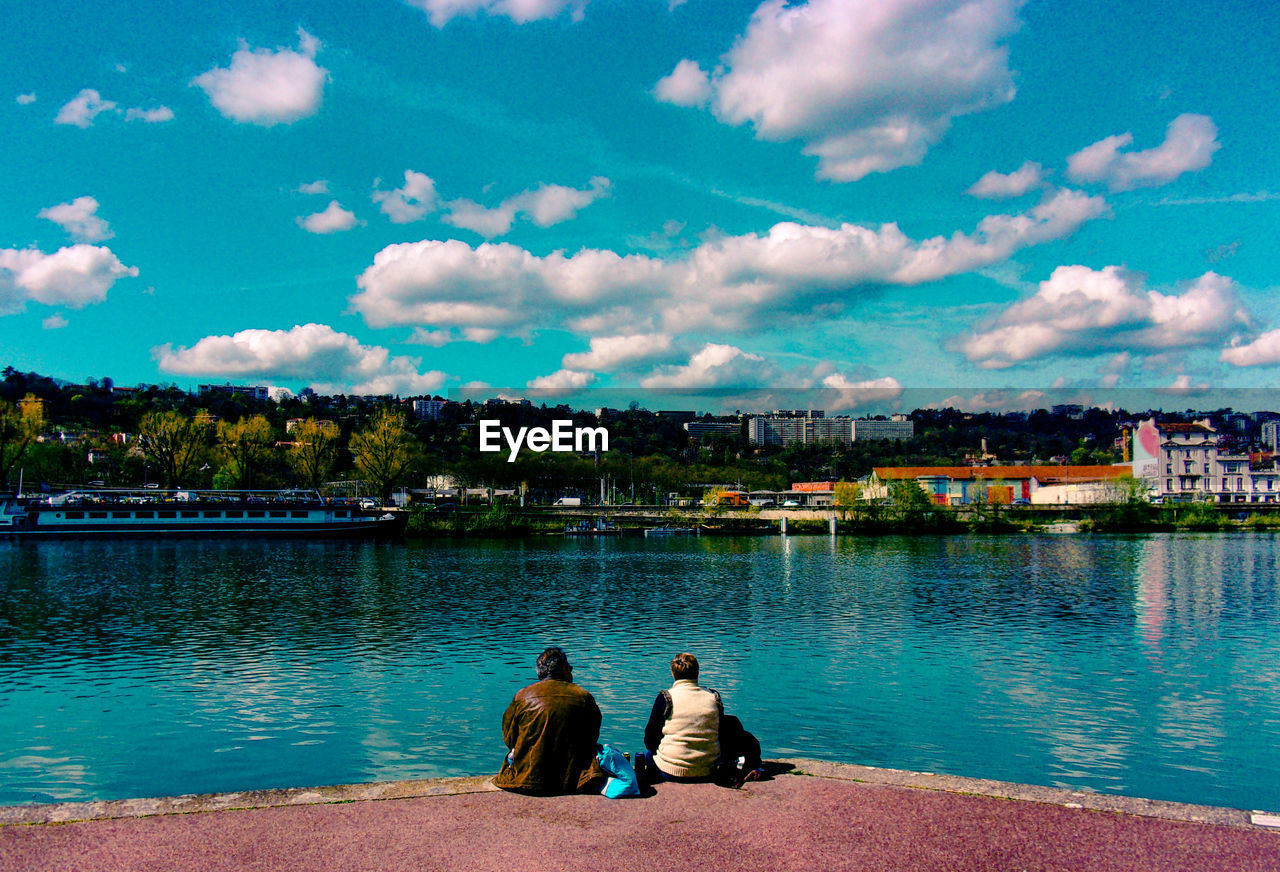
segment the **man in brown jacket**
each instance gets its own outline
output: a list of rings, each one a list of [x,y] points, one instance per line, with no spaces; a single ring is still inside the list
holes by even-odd
[[[558,647],[550,647],[537,658],[536,669],[539,681],[518,691],[504,714],[502,724],[503,739],[510,751],[493,783],[499,788],[535,794],[565,794],[596,788],[605,774],[596,763],[597,745],[601,723],[601,713],[592,695],[572,682],[572,668],[564,651]]]

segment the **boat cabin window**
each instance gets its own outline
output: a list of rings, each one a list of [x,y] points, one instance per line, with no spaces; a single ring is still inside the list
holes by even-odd
[[[244,512],[240,510],[229,510],[225,513],[227,518],[240,518],[244,517]]]
[[[221,518],[223,514],[219,511],[203,511],[203,518]]]
[[[304,511],[293,511],[290,513],[290,517],[295,518],[308,518],[308,512]]]
[[[281,518],[286,517],[286,512],[277,510],[274,510],[269,513],[269,517],[276,518]]]
[[[144,510],[136,512],[135,517],[139,519],[149,519],[154,518],[155,514],[153,511],[147,510]]]
[[[199,512],[189,510],[185,510],[180,513],[180,517],[185,518],[194,518],[199,517]]]
[[[167,518],[171,519],[177,516],[174,511],[157,511],[157,517],[162,519]]]
[[[69,511],[65,513],[65,515],[67,520],[80,520],[84,518],[84,513],[80,511]]]
[[[127,511],[113,511],[110,517],[118,519],[122,518],[127,519],[132,517],[132,513]]]
[[[340,510],[336,510],[334,513],[334,518],[344,518],[348,517],[348,511],[344,509]]]
[[[251,510],[246,514],[250,518],[262,518],[266,515],[262,510]]]
[[[104,519],[108,516],[106,512],[98,511],[90,512],[88,516],[91,519]]]

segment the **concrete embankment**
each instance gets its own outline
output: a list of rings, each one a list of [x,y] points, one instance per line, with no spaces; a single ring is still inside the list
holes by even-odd
[[[495,791],[485,778],[448,779],[159,799],[0,808],[0,871],[119,870],[416,870],[689,870],[906,870],[1269,870],[1280,868],[1280,830],[1272,817],[1244,811],[1152,801],[928,774],[798,760],[770,765],[775,776],[735,791],[708,785],[661,784],[640,799],[613,801],[593,796],[534,798]]]

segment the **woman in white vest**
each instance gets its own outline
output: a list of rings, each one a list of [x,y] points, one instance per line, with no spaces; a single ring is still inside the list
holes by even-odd
[[[690,653],[679,653],[671,661],[671,670],[674,681],[672,688],[659,692],[645,730],[644,741],[650,753],[649,760],[657,770],[650,780],[703,781],[712,779],[720,754],[720,734],[723,704],[717,691],[698,686],[698,660]]]

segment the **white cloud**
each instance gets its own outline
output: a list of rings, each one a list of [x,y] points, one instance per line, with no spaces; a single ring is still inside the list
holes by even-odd
[[[1261,190],[1263,191],[1235,193],[1237,194],[1191,197],[1165,198],[1155,201],[1152,205],[1163,206],[1172,206],[1270,202],[1280,199],[1280,192]]]
[[[811,313],[818,305],[841,305],[858,289],[883,285],[917,285],[999,263],[1025,247],[1068,236],[1087,221],[1107,213],[1105,202],[1069,190],[1051,193],[1028,213],[989,216],[980,222],[975,232],[915,241],[904,235],[895,223],[875,229],[850,223],[834,229],[786,223],[776,225],[763,237],[752,234],[715,240],[700,245],[686,262],[675,304],[663,314],[668,322],[742,328],[761,318],[785,316],[788,312]]]
[[[307,195],[326,195],[330,193],[328,181],[322,179],[309,183],[305,183],[299,186],[298,192]]]
[[[696,61],[686,59],[680,61],[669,75],[659,80],[655,85],[652,92],[654,97],[660,101],[683,107],[695,107],[704,105],[709,102],[713,94],[712,84],[708,75]]]
[[[831,373],[822,379],[821,384],[826,390],[821,392],[823,405],[828,409],[844,410],[860,408],[872,405],[882,405],[900,397],[903,391],[901,384],[893,377],[884,377],[877,379],[855,381],[840,373]]]
[[[611,372],[628,365],[649,361],[666,356],[672,350],[672,337],[666,334],[651,333],[590,338],[590,351],[566,354],[562,360],[562,366],[567,369]]]
[[[558,185],[544,185],[515,197],[520,212],[526,214],[539,227],[548,227],[573,218],[579,210],[608,195],[611,188],[611,182],[605,177],[593,177],[586,189],[576,189]]]
[[[443,372],[434,370],[423,373],[417,372],[421,361],[417,358],[392,357],[386,371],[374,375],[367,380],[350,383],[349,393],[364,395],[411,395],[436,393],[443,385],[448,376]],[[346,381],[312,383],[313,388],[321,393],[337,393],[344,389]]]
[[[152,109],[130,108],[125,112],[125,121],[142,121],[146,123],[161,123],[169,121],[175,117],[173,112],[168,106],[160,106]]]
[[[266,126],[294,122],[315,114],[321,103],[327,71],[314,62],[320,42],[299,28],[299,49],[252,49],[245,43],[233,54],[229,68],[212,68],[194,79],[191,84],[201,88],[221,114],[235,121]]]
[[[401,188],[388,191],[377,190],[377,181],[372,196],[372,201],[380,206],[381,211],[388,216],[393,223],[407,223],[419,220],[437,207],[437,194],[433,180],[425,174],[407,169],[404,173],[405,184]]]
[[[386,348],[364,345],[351,335],[339,332],[326,325],[311,323],[285,330],[246,329],[231,335],[206,336],[189,348],[175,348],[167,344],[151,349],[161,371],[175,374],[306,381],[320,391],[364,394],[423,393],[435,391],[445,382],[445,374],[437,371],[419,372],[420,358],[393,357]]]
[[[117,104],[112,101],[103,100],[98,91],[91,89],[82,89],[76,97],[61,107],[54,121],[55,124],[76,126],[82,128],[87,128],[92,126],[94,119],[103,112],[112,112],[116,110]]]
[[[446,223],[474,231],[488,239],[508,233],[517,215],[524,215],[540,227],[547,227],[573,218],[578,211],[595,201],[608,195],[611,185],[608,179],[594,176],[586,189],[576,189],[558,185],[544,185],[509,198],[496,207],[488,208],[469,200],[456,200],[448,203],[449,212],[443,219]]]
[[[42,320],[42,328],[47,330],[60,329],[68,326],[68,322],[66,318],[59,314],[55,313]]]
[[[520,327],[527,318],[525,307],[540,295],[541,283],[536,274],[537,258],[521,249],[505,244],[485,244],[473,250],[460,240],[427,241],[390,245],[375,255],[373,264],[356,280],[362,291],[351,299],[352,306],[372,326],[414,325]]]
[[[556,17],[567,8],[571,8],[574,20],[580,20],[588,0],[406,0],[409,4],[425,11],[434,27],[442,27],[455,17],[474,16],[482,12],[490,16],[506,16],[519,24]]]
[[[1173,383],[1163,390],[1166,392],[1176,395],[1183,395],[1194,394],[1205,390],[1209,388],[1209,383],[1193,383],[1189,374],[1181,374],[1175,378]]]
[[[691,357],[687,365],[662,367],[639,381],[642,388],[703,388],[746,387],[777,384],[781,374],[780,370],[763,357],[729,345],[709,343]]]
[[[47,219],[61,226],[76,242],[97,242],[112,238],[113,234],[106,221],[96,214],[99,204],[92,196],[81,196],[68,203],[63,203],[43,209],[38,213],[38,217]]]
[[[721,59],[721,65],[709,78],[712,111],[721,122],[737,125],[752,123],[759,138],[776,141],[796,139],[806,142],[805,153],[819,157],[818,177],[852,182],[871,173],[919,163],[929,147],[945,136],[953,118],[1003,105],[1013,98],[1015,89],[1003,40],[1016,29],[1020,0],[949,0],[931,5],[915,0],[816,0],[791,6],[784,0],[768,0],[754,12],[746,31]],[[698,93],[697,71],[684,61],[664,82],[666,97],[685,104]]]
[[[97,90],[83,89],[76,97],[61,107],[55,119],[54,124],[75,126],[85,128],[92,126],[95,118],[100,114],[107,113],[118,115],[123,114],[125,121],[142,121],[146,123],[158,123],[170,121],[175,117],[173,111],[167,106],[145,109],[134,107],[122,111],[116,102],[103,99]],[[35,94],[18,96],[18,102],[22,104],[35,102]]]
[[[1042,202],[1026,213],[988,216],[974,232],[915,241],[892,223],[875,228],[847,223],[835,229],[783,222],[766,233],[707,240],[682,259],[668,260],[588,248],[570,256],[557,252],[541,257],[507,243],[486,243],[473,248],[457,240],[396,244],[383,249],[356,282],[361,291],[350,301],[371,326],[484,327],[516,333],[562,320],[572,330],[596,334],[618,331],[620,324],[637,333],[685,333],[699,329],[754,330],[793,317],[832,313],[868,289],[888,285],[915,285],[999,263],[1023,248],[1069,235],[1085,222],[1106,213],[1104,200],[1065,190],[1048,193]]]
[[[415,329],[406,341],[411,344],[419,344],[434,347],[441,347],[452,342],[465,341],[481,344],[487,344],[499,338],[500,334],[497,330],[481,327],[467,327],[460,330],[454,329],[428,330],[420,327]]]
[[[1141,277],[1114,266],[1097,271],[1081,266],[1061,266],[1041,285],[1035,295],[1016,303],[975,332],[955,344],[968,358],[984,368],[1000,368],[1054,354],[1087,354],[1106,351],[1157,351],[1219,344],[1251,323],[1231,280],[1210,272],[1194,282],[1181,294],[1167,294],[1144,290]]]
[[[456,340],[451,330],[429,330],[419,327],[414,330],[406,342],[410,344],[418,344],[438,348]]]
[[[20,105],[29,105],[35,103],[37,99],[36,93],[27,93],[25,94],[20,94],[15,98],[15,102]]]
[[[998,389],[975,394],[967,398],[958,395],[954,395],[938,402],[929,404],[924,408],[937,409],[951,408],[975,413],[988,412],[1003,412],[1019,410],[1031,410],[1045,407],[1047,396],[1044,392],[1030,389],[1015,393],[1015,390]]]
[[[36,249],[0,249],[0,314],[10,314],[22,310],[28,301],[54,306],[61,305],[76,309],[104,300],[110,288],[122,277],[139,275],[136,267],[125,267],[108,248],[77,243],[48,255]]]
[[[1237,366],[1273,365],[1280,363],[1280,330],[1272,330],[1264,333],[1247,343],[1236,342],[1221,352],[1219,359]]]
[[[574,390],[585,388],[595,382],[596,376],[592,373],[562,369],[554,373],[536,378],[527,383],[528,388],[557,391]]]
[[[509,232],[514,221],[516,213],[516,206],[509,201],[497,207],[489,208],[469,200],[461,199],[447,203],[449,211],[442,219],[448,224],[475,232],[486,238],[492,238],[503,235]]]
[[[993,170],[987,173],[965,192],[975,197],[995,199],[1019,197],[1041,184],[1044,169],[1037,163],[1028,161],[1021,167],[1011,174],[1002,174]]]
[[[311,233],[320,234],[329,234],[349,230],[358,224],[355,214],[341,207],[338,201],[333,200],[323,211],[296,219],[299,226]]]
[[[1132,353],[1125,351],[1115,355],[1098,368],[1097,373],[1102,376],[1099,383],[1102,388],[1110,388],[1115,387],[1129,370],[1132,360]]]
[[[1077,182],[1104,182],[1114,191],[1163,185],[1182,174],[1206,168],[1219,147],[1216,127],[1208,115],[1182,114],[1169,124],[1165,141],[1155,148],[1139,152],[1121,152],[1134,141],[1132,134],[1128,133],[1108,137],[1068,157],[1068,176]]]

